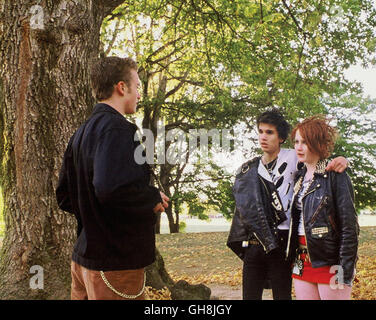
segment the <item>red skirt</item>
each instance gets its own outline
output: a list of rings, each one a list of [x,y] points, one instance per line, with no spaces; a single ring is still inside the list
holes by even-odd
[[[325,266],[317,268],[313,268],[311,263],[310,261],[306,261],[306,254],[301,254],[300,256],[304,261],[304,266],[302,274],[302,276],[296,275],[297,274],[292,274],[292,278],[293,278],[309,282],[330,284],[330,280],[334,275],[335,277],[335,271],[334,273],[330,273],[330,267],[332,266]],[[306,245],[306,240],[305,236],[299,236],[299,243],[303,245]]]

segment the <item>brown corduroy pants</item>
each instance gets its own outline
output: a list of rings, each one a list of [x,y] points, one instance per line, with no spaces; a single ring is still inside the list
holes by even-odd
[[[122,297],[111,290],[104,281],[100,275],[100,271],[90,270],[72,261],[71,266],[72,285],[71,286],[71,300],[133,300]],[[105,277],[112,287],[117,291],[127,295],[137,295],[142,290],[144,281],[144,268],[140,269],[130,270],[112,271],[104,272]],[[145,291],[141,295],[134,299],[136,300],[145,300]]]

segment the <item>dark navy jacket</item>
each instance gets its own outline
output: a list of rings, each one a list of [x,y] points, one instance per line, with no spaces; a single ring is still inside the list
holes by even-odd
[[[88,269],[108,271],[113,270],[138,269],[153,263],[155,259],[155,234],[154,230],[156,219],[153,209],[161,199],[159,191],[150,185],[150,168],[146,163],[142,165],[137,164],[134,158],[134,151],[139,146],[139,142],[133,139],[138,127],[126,120],[124,116],[108,105],[100,103],[96,105],[91,116],[75,133],[70,140],[65,152],[56,194],[58,204],[61,209],[74,214],[78,222],[77,239],[73,251],[72,260]]]

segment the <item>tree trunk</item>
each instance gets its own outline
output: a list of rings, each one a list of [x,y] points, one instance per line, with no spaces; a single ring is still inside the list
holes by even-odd
[[[178,233],[179,231],[179,226],[178,215],[176,221],[175,221],[173,214],[173,210],[172,206],[170,206],[165,210],[168,218],[170,233]]]
[[[4,216],[6,231],[1,251],[0,270],[0,299],[64,299],[69,297],[70,281],[70,259],[73,243],[76,237],[74,217],[58,209],[54,191],[56,187],[61,160],[69,138],[91,111],[94,103],[89,87],[89,77],[88,72],[92,59],[98,57],[100,28],[103,18],[123,1],[40,1],[40,5],[33,5],[28,1],[0,0],[0,7],[0,130],[1,182],[4,199]]]
[[[155,232],[156,234],[160,234],[161,232],[161,213],[157,213],[156,216],[157,214],[157,219],[155,227]]]

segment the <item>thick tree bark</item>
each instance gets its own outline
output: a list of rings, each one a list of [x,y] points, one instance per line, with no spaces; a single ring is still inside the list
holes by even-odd
[[[0,299],[63,299],[69,297],[70,281],[70,259],[73,241],[76,237],[74,218],[58,209],[54,193],[63,154],[70,136],[91,111],[94,101],[90,93],[88,72],[92,59],[98,57],[100,28],[103,18],[123,1],[42,1],[36,6],[27,1],[0,0],[0,130],[1,182],[4,198],[4,217],[6,228],[0,259]],[[43,268],[43,290],[30,286],[33,275],[29,270],[35,264]]]

